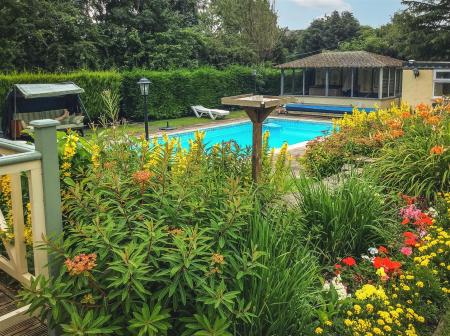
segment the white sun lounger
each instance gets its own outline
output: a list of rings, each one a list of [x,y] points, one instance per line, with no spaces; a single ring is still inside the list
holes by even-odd
[[[230,112],[225,110],[216,109],[212,109],[204,108],[206,107],[199,105],[195,105],[197,106],[191,106],[191,108],[198,119],[204,116],[209,116],[212,120],[224,118],[225,116],[229,115]]]

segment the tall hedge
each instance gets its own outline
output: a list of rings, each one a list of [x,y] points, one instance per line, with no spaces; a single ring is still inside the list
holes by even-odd
[[[238,66],[234,66],[221,70],[210,68],[202,68],[191,70],[187,69],[167,71],[153,71],[138,69],[120,73],[112,71],[104,72],[94,72],[84,71],[66,74],[47,74],[43,73],[33,74],[26,73],[7,75],[0,75],[0,83],[1,111],[3,111],[4,99],[11,86],[16,83],[43,83],[72,81],[86,90],[82,97],[88,111],[93,118],[97,117],[103,112],[103,104],[100,94],[105,88],[121,93],[121,115],[129,120],[142,120],[143,114],[143,100],[136,82],[142,77],[146,77],[151,80],[150,94],[148,98],[150,118],[155,119],[174,118],[191,114],[189,107],[193,105],[204,105],[210,107],[220,106],[220,98],[224,96],[253,92],[255,85],[255,79],[252,73],[252,68]],[[270,68],[258,68],[257,73],[257,89],[259,93],[270,94],[277,94],[279,90],[279,72]]]

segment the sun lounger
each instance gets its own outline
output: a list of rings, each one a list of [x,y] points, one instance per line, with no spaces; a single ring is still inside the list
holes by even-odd
[[[212,120],[224,118],[225,116],[229,115],[230,112],[225,110],[215,109],[210,109],[203,107],[205,106],[198,105],[196,106],[191,106],[191,108],[198,119],[204,116],[209,116]]]

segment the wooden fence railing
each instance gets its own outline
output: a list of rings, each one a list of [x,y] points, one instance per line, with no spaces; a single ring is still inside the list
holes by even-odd
[[[34,127],[35,137],[35,146],[26,145],[0,138],[0,176],[8,176],[10,189],[10,223],[13,233],[13,240],[1,239],[6,253],[0,256],[0,269],[5,272],[25,286],[29,286],[32,278],[39,275],[50,276],[56,274],[58,267],[48,267],[49,259],[47,252],[42,247],[43,238],[49,236],[57,236],[62,233],[61,214],[61,204],[59,184],[59,172],[56,137],[56,127],[59,123],[53,120],[38,120],[31,123]],[[22,177],[26,176],[30,206],[32,237],[33,260],[34,272],[30,273],[27,262],[27,255],[24,232],[25,226]],[[24,318],[27,307],[22,307],[0,318],[0,331]],[[5,230],[7,226],[5,216],[0,213],[0,230]]]

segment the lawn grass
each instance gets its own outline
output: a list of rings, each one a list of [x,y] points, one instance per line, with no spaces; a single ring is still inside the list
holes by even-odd
[[[246,117],[245,111],[239,110],[230,112],[230,115],[220,120],[213,120],[209,118],[198,118],[194,116],[183,117],[174,119],[169,119],[150,121],[148,125],[149,125],[149,134],[160,132],[159,128],[168,126],[167,125],[168,122],[171,127],[181,128],[193,126],[207,126],[217,124],[224,120],[227,121],[244,118]],[[120,126],[120,128],[124,129],[128,134],[139,135],[144,133],[144,125],[143,121],[138,123],[132,123]],[[86,136],[90,135],[92,131],[87,129]]]

